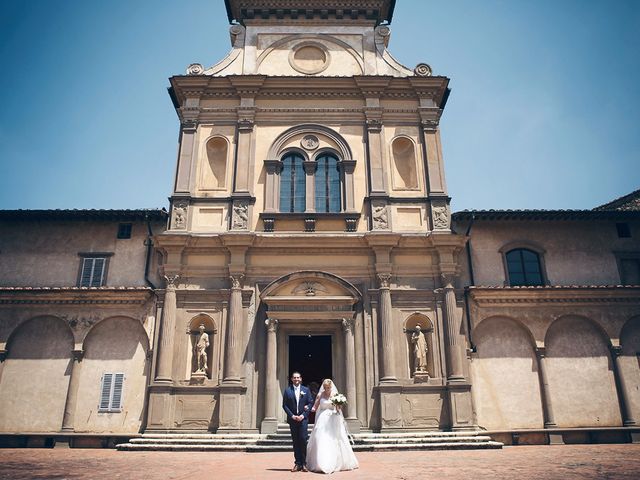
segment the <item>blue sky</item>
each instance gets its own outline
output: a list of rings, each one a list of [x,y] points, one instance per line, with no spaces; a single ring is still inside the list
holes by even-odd
[[[590,208],[640,188],[640,0],[449,0],[398,0],[391,29],[390,52],[402,63],[412,68],[419,62],[429,62],[436,74],[450,76],[452,92],[441,123],[447,182],[454,210],[496,208]],[[175,168],[179,124],[166,90],[169,76],[183,73],[189,63],[198,62],[210,67],[229,51],[228,25],[223,0],[3,0],[0,4],[0,209],[29,208],[156,208],[167,206]]]

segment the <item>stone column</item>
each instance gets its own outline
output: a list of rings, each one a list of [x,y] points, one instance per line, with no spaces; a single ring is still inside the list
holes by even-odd
[[[636,422],[631,411],[628,393],[628,389],[621,362],[621,357],[623,352],[621,346],[610,346],[611,353],[613,358],[613,370],[616,388],[619,400],[623,422],[623,426],[635,426]]]
[[[346,419],[348,423],[353,420],[357,421],[356,373],[355,345],[354,336],[355,319],[345,318],[342,321],[345,347],[346,389],[346,394],[348,401]]]
[[[72,350],[73,362],[69,382],[65,404],[62,426],[61,430],[64,432],[74,432],[74,420],[77,402],[77,398],[82,362],[84,351],[79,349]]]
[[[279,181],[277,177],[280,173],[282,168],[282,162],[279,160],[265,160],[264,163],[266,171],[265,192],[265,213],[273,213],[279,211]]]
[[[276,401],[277,383],[277,334],[278,320],[269,318],[265,322],[267,333],[266,358],[265,400],[265,416],[262,422],[261,429],[261,433],[275,433],[277,429]]]
[[[315,206],[315,175],[317,168],[317,162],[313,161],[304,161],[303,166],[305,174],[305,195],[306,199],[305,206],[305,212],[309,213],[313,213],[316,211]]]
[[[176,317],[176,309],[177,305],[176,296],[176,283],[179,276],[165,276],[167,283],[162,314],[160,349],[158,353],[158,361],[155,381],[160,382],[172,383],[172,373],[173,357]]]
[[[4,364],[5,361],[7,357],[8,353],[3,343],[3,348],[0,348],[0,381],[1,381]]]
[[[460,343],[460,323],[461,319],[457,311],[457,305],[454,286],[452,277],[446,276],[443,279],[445,283],[444,289],[445,297],[446,342],[446,348],[448,368],[448,381],[464,381],[463,361],[461,344]]]
[[[391,274],[378,274],[379,285],[379,314],[381,326],[382,348],[380,352],[382,356],[382,368],[381,383],[397,383],[397,376],[395,370],[395,353],[392,324],[392,306],[390,290],[390,284]]]
[[[342,160],[339,164],[343,178],[344,190],[344,203],[341,209],[345,212],[356,212],[355,199],[354,172],[356,164],[356,160]]]
[[[189,194],[191,184],[193,183],[192,174],[193,169],[196,131],[198,125],[196,119],[190,118],[182,121],[180,136],[180,144],[176,177],[174,188],[175,194]],[[187,98],[185,106],[196,109],[199,108],[199,100],[196,98]]]
[[[227,329],[226,357],[223,380],[223,383],[230,384],[237,384],[241,383],[242,345],[242,329],[243,323],[242,296],[242,291],[241,282],[244,275],[238,274],[230,277],[232,285],[230,296],[229,309]]]
[[[539,347],[535,349],[537,361],[541,394],[544,419],[544,428],[553,428],[557,427],[555,422],[549,388],[549,384],[547,375],[545,358],[546,356],[546,349],[543,347]]]

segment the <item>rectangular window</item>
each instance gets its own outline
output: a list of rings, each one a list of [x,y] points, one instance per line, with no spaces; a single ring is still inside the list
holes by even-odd
[[[628,223],[616,223],[616,227],[618,236],[620,238],[629,238],[631,237],[631,233],[630,228]]]
[[[82,260],[81,270],[79,286],[84,287],[97,287],[105,285],[106,281],[106,271],[107,257],[83,257]]]
[[[132,228],[132,223],[120,223],[118,226],[117,238],[120,239],[129,239],[131,238]]]
[[[100,403],[98,409],[99,412],[120,412],[122,409],[124,375],[125,373],[104,373],[102,378],[101,387]]]

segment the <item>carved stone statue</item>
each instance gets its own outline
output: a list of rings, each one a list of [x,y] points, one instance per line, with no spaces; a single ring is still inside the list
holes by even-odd
[[[434,227],[437,229],[447,229],[449,226],[449,221],[448,217],[447,208],[443,206],[433,207],[433,215]]]
[[[373,208],[373,226],[374,230],[384,229],[388,229],[388,223],[387,210],[386,206],[382,205],[375,205]]]
[[[232,228],[238,230],[246,230],[248,227],[248,204],[244,203],[236,203],[233,205],[232,224]]]
[[[411,336],[411,341],[414,346],[414,367],[416,372],[427,372],[427,355],[428,349],[426,339],[424,334],[422,333],[420,325],[415,326],[415,330]]]
[[[195,373],[208,373],[208,361],[207,350],[210,344],[209,339],[209,335],[205,331],[205,327],[202,323],[199,327],[199,335],[195,347],[195,352],[196,362],[197,368]]]

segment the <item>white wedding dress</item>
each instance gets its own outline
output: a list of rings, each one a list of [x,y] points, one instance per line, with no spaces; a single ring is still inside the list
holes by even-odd
[[[331,473],[343,470],[352,470],[358,468],[358,462],[351,447],[342,413],[336,409],[329,399],[321,397],[316,413],[315,424],[309,439],[307,449],[307,468],[314,472]]]

